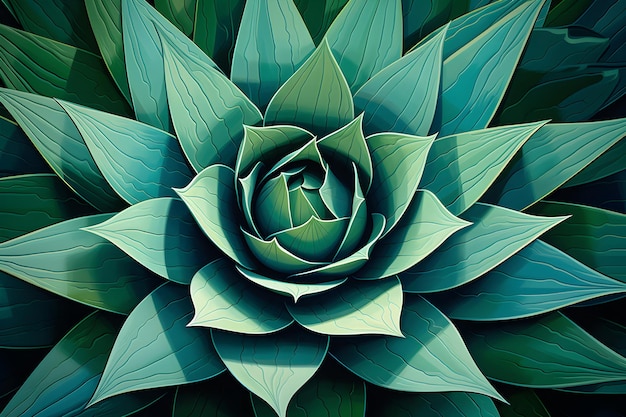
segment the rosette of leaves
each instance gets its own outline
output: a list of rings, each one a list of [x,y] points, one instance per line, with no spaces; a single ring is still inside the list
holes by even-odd
[[[315,2],[286,0],[198,1],[89,0],[78,2],[3,1],[16,22],[0,28],[0,75],[6,87],[0,93],[7,115],[1,121],[0,342],[5,379],[1,394],[7,405],[1,415],[123,415],[169,411],[175,416],[225,415],[290,416],[456,415],[475,416],[549,414],[542,402],[576,393],[623,394],[625,390],[624,323],[610,315],[625,291],[625,214],[586,205],[545,200],[557,189],[590,184],[624,170],[623,143],[626,119],[554,124],[527,112],[517,115],[509,85],[544,43],[524,47],[559,10],[542,0],[457,3],[359,0]],[[610,107],[623,94],[617,83],[595,111]],[[564,42],[590,54],[588,42]],[[570,101],[590,93],[578,84]],[[611,62],[619,62],[619,49],[611,47]],[[614,403],[604,398],[598,408]]]

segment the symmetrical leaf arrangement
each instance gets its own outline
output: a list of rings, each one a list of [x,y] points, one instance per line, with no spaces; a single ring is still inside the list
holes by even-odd
[[[626,338],[622,296],[626,293],[626,125],[622,97],[626,91],[626,1],[472,0],[155,0],[2,0],[0,35],[0,175],[0,398],[3,416],[92,416],[155,415],[192,416],[557,416],[626,411]]]

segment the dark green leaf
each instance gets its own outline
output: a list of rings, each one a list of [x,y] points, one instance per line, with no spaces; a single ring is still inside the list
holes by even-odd
[[[626,214],[626,169],[617,173],[588,184],[583,184],[575,187],[561,188],[549,197],[555,200],[587,205]]]
[[[284,173],[266,181],[260,189],[254,190],[252,196],[252,221],[256,225],[263,236],[268,236],[286,229],[293,227],[291,216],[289,192],[286,175]]]
[[[198,0],[154,0],[155,8],[187,36],[191,37],[194,30],[195,17]]]
[[[321,220],[316,217],[311,217],[308,221],[299,226],[283,230],[273,235],[276,239],[286,250],[295,255],[304,259],[315,261],[330,261],[338,249],[346,232],[349,222],[349,218],[343,218],[327,220]]]
[[[140,412],[151,407],[164,397],[161,391],[156,390],[151,391],[135,392],[124,394],[111,398],[105,400],[84,410],[73,416],[78,417],[115,417],[133,415],[139,416]]]
[[[511,393],[504,391],[505,397],[509,404],[498,403],[497,407],[501,417],[550,417],[550,415],[543,404],[540,399],[532,389],[517,388]]]
[[[295,3],[307,26],[315,44],[319,44],[328,29],[348,0],[295,0]]]
[[[623,157],[626,155],[626,140],[621,140],[611,147],[575,176],[562,186],[568,187],[592,182],[596,180],[601,179],[621,171],[626,170],[626,158]]]
[[[368,414],[378,416],[409,417],[500,417],[492,400],[482,395],[462,392],[427,393],[406,393],[394,391],[384,391],[373,397],[368,397]]]
[[[0,116],[0,176],[6,176],[22,174],[39,173],[46,173],[50,172],[50,168],[30,141],[17,124]]]
[[[226,372],[204,383],[182,385],[177,388],[172,417],[215,417],[252,416],[254,412],[252,408],[249,392],[236,381],[229,373]]]
[[[587,9],[596,1],[594,0],[561,0],[556,2],[554,7],[549,11],[546,21],[546,26],[563,26],[571,24]]]

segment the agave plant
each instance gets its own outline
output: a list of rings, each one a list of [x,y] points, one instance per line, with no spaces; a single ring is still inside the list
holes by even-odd
[[[144,412],[149,415],[365,416],[432,415],[448,416],[549,415],[543,403],[586,394],[615,394],[591,407],[621,407],[619,394],[626,393],[623,316],[615,316],[626,288],[626,213],[578,203],[576,190],[616,177],[624,179],[626,119],[586,120],[619,109],[624,58],[620,28],[603,34],[574,28],[590,20],[596,23],[623,10],[592,4],[586,8],[541,0],[451,1],[158,0],[14,1],[3,1],[9,25],[0,26],[0,100],[7,113],[0,132],[0,306],[4,415],[126,415]],[[623,192],[613,193],[612,202],[623,202]],[[553,92],[538,102],[536,92]]]

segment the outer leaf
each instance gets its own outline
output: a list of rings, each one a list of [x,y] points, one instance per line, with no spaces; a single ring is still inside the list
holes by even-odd
[[[352,92],[356,91],[369,79],[382,69],[401,57],[402,51],[402,9],[401,0],[390,0],[383,2],[374,2],[363,0],[350,0],[347,5],[343,8],[326,33],[325,37],[338,62]]]
[[[95,215],[65,221],[33,232],[0,244],[0,270],[46,290],[65,297],[100,309],[120,313],[128,313],[147,294],[155,287],[156,281],[138,264],[106,240],[80,229],[97,224],[111,217],[110,215]]]
[[[197,172],[210,165],[218,163],[234,166],[236,155],[244,135],[244,125],[254,125],[262,120],[262,115],[253,103],[208,60],[190,52],[165,35],[162,42],[168,102],[173,123],[182,146],[191,164]]]
[[[214,165],[207,168],[197,175],[187,187],[175,190],[185,203],[204,232],[215,245],[229,257],[245,267],[253,269],[255,262],[247,247],[239,228],[239,217],[236,209],[235,180],[233,171],[228,167],[221,165]]]
[[[6,176],[22,174],[39,173],[46,173],[50,172],[50,168],[34,147],[27,137],[17,124],[0,116],[0,176]]]
[[[194,27],[195,15],[197,4],[197,0],[155,0],[155,8],[187,36],[191,37]]]
[[[348,0],[323,0],[321,3],[320,0],[294,0],[314,40],[315,44],[319,44],[328,29]]]
[[[214,378],[203,383],[184,385],[177,388],[172,415],[172,417],[204,417],[208,416],[217,417],[250,416],[254,413],[250,399],[250,393],[237,382],[229,373],[225,372]]]
[[[6,89],[0,89],[0,102],[6,106],[17,120],[35,146],[60,178],[88,202],[96,208],[102,211],[112,211],[120,208],[120,202],[114,192],[100,173],[76,127],[60,105],[53,99]]]
[[[530,206],[563,184],[613,145],[626,134],[626,119],[613,120],[596,122],[548,125],[543,127],[522,147],[520,156],[494,184],[486,196],[486,201],[514,209],[520,209]]]
[[[415,265],[427,256],[443,243],[447,238],[463,228],[471,224],[450,214],[431,192],[423,190],[416,193],[414,198],[403,218],[391,232],[378,242],[374,248],[371,260],[357,274],[358,278],[365,279],[377,279],[403,272]]]
[[[300,66],[314,50],[314,44],[302,18],[292,0],[252,0],[246,2],[241,21],[233,56],[231,78],[256,105],[263,110],[267,105],[274,94]]]
[[[339,288],[333,291],[331,295],[320,295],[313,297],[308,297],[294,304],[287,304],[287,309],[299,324],[310,330],[321,334],[334,335],[353,335],[378,334],[403,337],[400,327],[400,316],[402,309],[402,287],[397,277],[393,277],[375,282],[361,282],[354,280],[350,280]]]
[[[547,230],[564,220],[564,217],[551,218],[532,216],[496,206],[478,203],[465,212],[463,217],[474,224],[454,234],[439,247],[435,252],[412,268],[401,274],[404,292],[436,292],[454,288],[478,278],[504,262]]]
[[[263,334],[272,332],[285,328],[293,321],[281,301],[281,297],[259,289],[249,283],[239,274],[228,260],[220,259],[210,263],[199,271],[193,278],[191,284],[191,296],[195,309],[195,314],[189,325],[207,327],[248,334]]]
[[[418,295],[405,298],[401,326],[405,338],[382,336],[366,338],[356,338],[334,339],[330,352],[332,356],[351,371],[368,382],[390,389],[411,392],[464,391],[480,393],[497,398],[501,398],[484,377],[473,361],[454,325],[438,310]]]
[[[418,394],[386,391],[373,398],[368,398],[368,413],[381,416],[410,417],[500,417],[492,400],[487,397],[481,395],[462,392],[424,393]]]
[[[181,150],[175,137],[166,132],[134,120],[121,117],[65,102],[59,102],[76,126],[102,174],[114,190],[126,201],[131,204],[157,197],[176,196],[171,187],[180,187],[188,183],[192,177],[192,173],[186,164]]]
[[[439,93],[443,44],[447,26],[432,38],[416,49],[385,68],[368,81],[356,92],[354,100],[356,112],[365,112],[364,123],[366,133],[395,132],[423,136],[428,135],[435,113]]]
[[[139,203],[128,208],[104,222],[88,228],[87,230],[110,241],[142,265],[157,274],[172,281],[183,284],[189,284],[194,274],[201,268],[219,255],[219,251],[211,247],[186,206],[180,200],[168,198],[158,198]]]
[[[211,332],[217,352],[230,372],[244,386],[267,402],[277,413],[281,417],[286,417],[287,407],[294,394],[310,379],[320,366],[327,352],[329,340],[327,336],[316,335],[294,327],[292,330],[269,335],[257,336],[216,331]]]
[[[442,138],[434,142],[428,158],[420,186],[433,192],[452,213],[458,215],[473,205],[492,184],[527,140],[541,128],[547,122],[539,122],[523,125],[498,127],[463,133]]]
[[[19,176],[0,178],[0,243],[18,236],[61,221],[93,213],[93,209],[89,206],[76,198],[60,179],[53,174],[32,174]]]
[[[281,86],[268,104],[264,123],[268,125],[281,123],[298,125],[320,136],[325,135],[336,130],[350,122],[354,117],[354,110],[350,90],[343,75],[325,40],[320,45],[306,62]]]
[[[517,385],[540,388],[551,388],[573,386],[624,379],[626,372],[626,359],[606,347],[560,313],[556,312],[536,319],[498,323],[494,325],[486,324],[474,324],[463,333],[469,348],[482,370],[492,379]]]
[[[209,379],[225,370],[212,345],[208,333],[200,329],[185,327],[193,313],[193,307],[186,288],[172,283],[166,283],[152,292],[133,310],[119,332],[98,386],[90,401],[90,405],[112,396],[127,392],[160,387],[173,386]]]
[[[0,76],[7,86],[18,90],[71,101],[102,110],[124,115],[131,114],[131,109],[110,78],[106,67],[100,57],[84,50],[1,25],[0,30]]]

